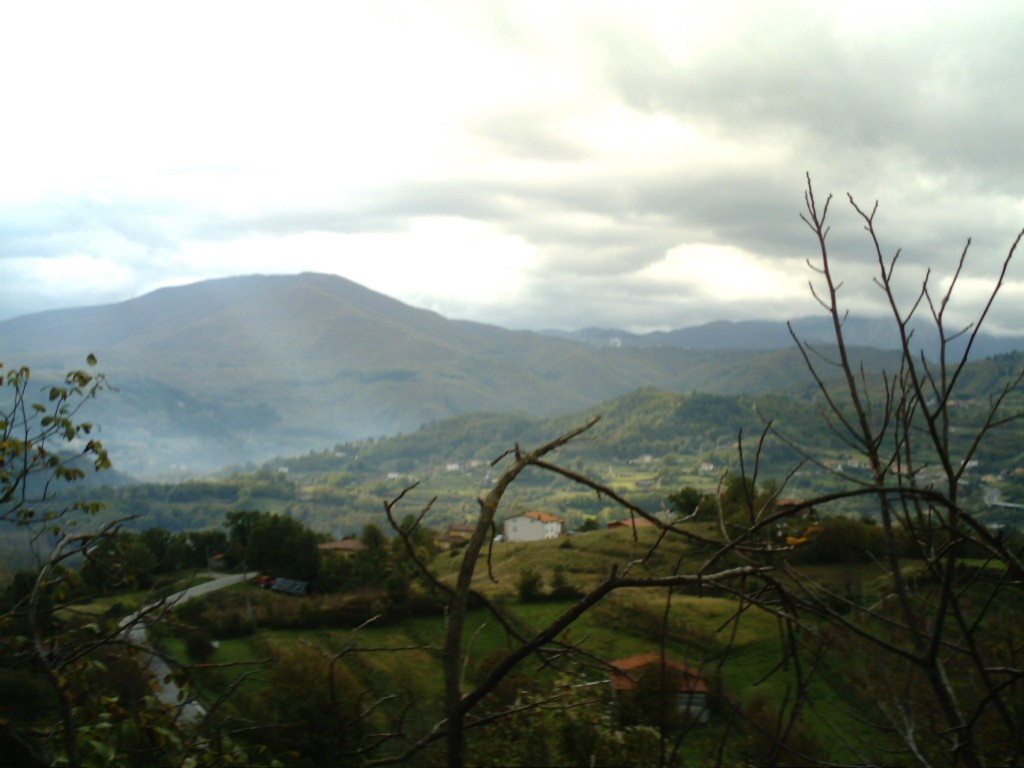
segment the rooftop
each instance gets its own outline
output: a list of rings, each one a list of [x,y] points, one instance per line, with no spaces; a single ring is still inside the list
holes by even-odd
[[[610,671],[609,680],[615,690],[635,690],[641,680],[650,675],[658,676],[664,661],[665,678],[670,688],[691,693],[707,693],[707,686],[701,677],[699,670],[669,658],[662,658],[658,653],[647,653],[611,662],[614,671]]]

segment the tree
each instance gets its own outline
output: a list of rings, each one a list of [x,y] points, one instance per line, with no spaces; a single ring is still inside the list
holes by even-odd
[[[582,593],[570,583],[566,574],[563,566],[557,565],[553,570],[550,583],[551,593],[551,598],[555,600],[574,600],[582,597]]]
[[[522,711],[516,707],[475,720],[470,716],[524,660],[536,654],[553,659],[570,657],[574,650],[559,640],[565,630],[612,591],[629,588],[669,590],[680,586],[717,585],[728,588],[730,581],[756,580],[770,569],[756,565],[723,565],[722,558],[733,550],[764,550],[764,544],[747,542],[742,538],[724,543],[709,540],[686,529],[671,526],[619,495],[616,491],[577,472],[547,461],[546,457],[592,427],[599,419],[595,418],[533,450],[525,451],[516,446],[493,463],[511,459],[489,492],[479,500],[479,513],[473,534],[463,550],[455,586],[439,582],[416,556],[406,528],[398,524],[394,510],[414,485],[385,505],[392,528],[402,539],[423,574],[446,599],[446,630],[441,655],[444,678],[444,719],[428,733],[412,740],[411,746],[399,753],[370,761],[374,765],[402,763],[433,742],[444,740],[447,764],[453,768],[464,765],[467,747],[467,730]],[[538,633],[525,633],[497,606],[472,589],[474,576],[483,556],[485,544],[493,541],[495,517],[504,494],[525,469],[536,468],[590,488],[630,512],[651,521],[664,531],[717,550],[696,573],[672,573],[654,576],[634,576],[628,564],[621,573],[614,568],[608,577]],[[468,690],[464,690],[466,657],[462,645],[469,606],[483,605],[514,641],[512,646],[481,680]],[[755,536],[775,521],[769,514],[752,526],[747,535]],[[667,764],[667,733],[659,736],[660,764]],[[433,505],[433,499],[423,507],[415,520],[418,526]],[[412,736],[398,732],[404,739]]]
[[[365,548],[355,554],[355,578],[360,585],[381,585],[387,577],[388,571],[389,553],[387,539],[379,527],[371,523],[364,526],[360,539]]]
[[[91,437],[93,424],[76,419],[81,408],[105,387],[105,378],[80,369],[68,373],[62,384],[47,387],[46,403],[30,402],[29,390],[31,372],[26,366],[4,372],[0,361],[0,385],[6,392],[0,412],[0,520],[26,526],[53,521],[69,513],[95,511],[94,507],[80,502],[65,510],[42,510],[38,508],[52,498],[57,483],[69,483],[84,477],[83,460],[90,461],[96,471],[110,467],[110,460],[101,442]],[[90,354],[88,361],[90,367],[97,363]]]
[[[339,696],[338,692],[361,690],[361,684],[343,669],[309,647],[297,646],[283,651],[268,673],[270,685],[260,693],[243,693],[236,706],[244,713],[246,722],[257,724],[246,729],[260,755],[259,764],[298,766],[357,766],[361,764],[359,748],[365,729],[354,704],[355,698]]]
[[[178,570],[185,567],[189,564],[190,554],[186,536],[182,534],[174,534],[164,528],[158,527],[150,527],[140,532],[136,539],[148,548],[155,558],[155,569],[159,572],[166,572]]]
[[[206,568],[210,557],[216,554],[225,553],[229,548],[229,537],[223,530],[201,530],[199,531],[190,531],[184,534],[185,545],[187,553],[187,565],[194,567]]]
[[[81,576],[90,588],[102,594],[129,589],[144,589],[152,586],[158,560],[150,548],[136,536],[122,531],[103,538],[85,553],[86,561],[81,570]]]
[[[686,486],[667,496],[667,501],[677,516],[684,518],[695,516],[703,516],[714,512],[716,508],[715,498],[712,494],[704,493],[691,486]]]
[[[228,537],[227,542],[233,564],[239,565],[248,560],[248,549],[253,531],[263,518],[265,513],[254,510],[239,510],[226,513],[224,526],[228,529]],[[208,554],[216,554],[212,552]]]
[[[63,508],[52,503],[58,485],[84,478],[83,460],[90,461],[97,471],[111,465],[101,443],[91,438],[93,424],[76,419],[82,406],[104,388],[104,378],[81,369],[68,373],[63,383],[45,389],[46,403],[33,402],[30,392],[31,372],[26,366],[5,371],[0,363],[0,382],[4,395],[0,412],[0,520],[30,532],[32,542],[42,546],[51,538],[62,538],[32,574],[21,580],[1,626],[7,631],[14,626],[26,629],[26,636],[5,632],[3,647],[5,667],[29,669],[34,661],[40,665],[57,706],[63,750],[70,762],[77,765],[79,752],[76,740],[78,723],[65,685],[79,670],[49,663],[54,643],[53,610],[66,599],[68,577],[65,562],[84,553],[108,531],[92,534],[68,534],[68,527],[77,524],[77,517],[97,511],[96,507],[82,502]],[[35,744],[29,735],[12,733],[12,738],[38,759],[43,759],[42,745]],[[90,368],[96,364],[91,355],[88,360]]]
[[[881,289],[901,345],[897,370],[870,376],[856,361],[845,339],[845,313],[838,299],[842,288],[827,242],[830,197],[819,207],[808,175],[803,219],[818,241],[812,292],[832,321],[835,345],[828,353],[791,334],[819,388],[818,404],[825,427],[840,435],[869,468],[868,480],[834,471],[844,490],[800,503],[799,507],[823,510],[844,498],[869,497],[875,500],[879,521],[878,561],[884,565],[891,592],[880,603],[861,605],[855,596],[837,596],[793,568],[786,569],[799,587],[791,593],[793,610],[805,613],[807,624],[826,622],[851,661],[848,669],[901,741],[906,759],[929,765],[946,762],[970,766],[1017,763],[1024,757],[1024,654],[1009,625],[1024,620],[1022,543],[988,528],[962,499],[963,474],[980,448],[997,430],[1022,416],[1018,394],[1024,369],[1009,374],[1001,391],[993,392],[984,415],[970,425],[958,419],[954,406],[975,340],[1001,288],[1024,229],[1014,239],[975,322],[953,328],[947,313],[964,273],[970,239],[950,272],[947,287],[937,292],[926,270],[908,307],[902,303],[900,250],[887,257],[875,225],[876,205],[869,213],[848,196],[849,204],[864,227],[877,268],[875,282]],[[935,330],[936,348],[923,350],[917,340],[927,324]],[[808,462],[828,466],[805,446],[788,441]],[[831,387],[823,370],[828,365],[840,371],[842,384]],[[911,572],[904,563],[908,553],[918,565]],[[977,558],[977,565],[967,565],[967,556]]]
[[[129,536],[118,537],[122,519],[89,526],[100,505],[84,501],[63,504],[58,492],[65,484],[84,478],[87,466],[98,472],[111,466],[105,449],[92,435],[93,424],[79,419],[80,410],[106,386],[103,376],[84,370],[71,371],[62,383],[43,388],[45,402],[32,402],[30,369],[22,367],[5,372],[0,368],[0,521],[26,532],[37,556],[36,568],[17,577],[7,589],[0,621],[0,687],[18,686],[31,709],[0,719],[0,737],[6,761],[27,765],[138,765],[175,764],[190,760],[209,765],[235,755],[229,744],[209,742],[180,722],[176,708],[160,700],[156,682],[140,663],[142,657],[131,641],[134,625],[153,617],[146,611],[123,623],[112,617],[80,619],[68,610],[71,602],[88,594],[91,569],[93,583],[105,587],[108,578],[145,579],[155,562],[150,548]]]
[[[227,516],[232,542],[232,551],[237,551],[247,567],[284,577],[312,582],[316,577],[320,566],[320,554],[317,535],[296,519],[285,515],[257,512],[230,512]]]
[[[823,425],[860,453],[871,470],[869,481],[834,470],[840,489],[811,498],[779,504],[791,474],[778,483],[758,481],[761,460],[775,439],[826,471],[830,464],[769,423],[752,453],[740,437],[740,472],[725,479],[718,505],[721,538],[706,538],[679,526],[666,524],[605,486],[544,458],[593,425],[585,424],[532,451],[510,450],[510,461],[491,490],[481,499],[476,529],[464,551],[455,585],[437,584],[447,596],[447,631],[442,652],[445,682],[445,719],[401,753],[376,760],[377,765],[399,762],[436,740],[445,740],[448,766],[462,766],[470,728],[523,714],[514,707],[473,720],[472,713],[529,655],[565,659],[574,649],[557,646],[558,634],[609,593],[624,586],[665,591],[665,627],[671,613],[672,591],[680,587],[717,588],[738,598],[734,627],[755,607],[778,618],[781,656],[774,674],[784,676],[785,696],[778,702],[759,701],[757,718],[732,720],[750,732],[760,763],[831,761],[827,751],[838,747],[861,762],[892,762],[892,750],[902,748],[896,759],[928,764],[1014,764],[1024,757],[1024,652],[1014,627],[1024,620],[1022,542],[990,530],[964,505],[959,486],[969,462],[992,432],[1020,416],[1018,394],[1024,371],[1015,372],[991,399],[989,410],[965,440],[954,419],[953,402],[976,335],[1000,287],[1023,232],[1013,242],[990,297],[974,325],[949,331],[945,312],[967,257],[965,249],[947,290],[935,296],[926,276],[908,312],[901,310],[893,277],[898,257],[884,258],[874,227],[874,212],[866,213],[849,200],[865,226],[879,265],[878,278],[903,345],[899,368],[874,379],[853,360],[842,333],[845,315],[836,298],[841,284],[833,275],[827,245],[826,205],[818,209],[808,177],[806,221],[818,240],[820,259],[813,267],[825,287],[811,287],[833,321],[834,355],[793,338],[818,386]],[[493,531],[496,510],[506,490],[526,468],[543,469],[590,488],[618,506],[655,523],[664,537],[683,536],[709,554],[697,572],[638,577],[616,571],[542,631],[526,636],[470,587]],[[872,497],[877,505],[882,543],[866,539],[869,554],[880,555],[891,592],[878,602],[864,603],[855,589],[841,595],[801,571],[790,556],[793,549],[770,540],[779,521],[828,510],[838,502]],[[849,699],[877,708],[888,721],[866,742],[842,739],[823,746],[806,732],[804,713],[815,706],[814,681],[831,664],[830,685],[849,685]],[[515,642],[469,690],[464,688],[463,632],[469,603],[484,604]],[[938,330],[938,349],[923,355],[916,346],[911,320],[920,309]],[[656,765],[672,764],[680,742],[661,730]],[[915,574],[904,570],[908,541],[921,568]],[[839,389],[818,368],[832,365],[841,372]],[[403,535],[391,512],[405,492],[388,505],[389,518],[398,535]],[[984,553],[980,565],[964,563],[966,553]],[[712,753],[720,763],[729,746],[724,739]],[[961,355],[951,357],[952,341],[966,339]],[[744,717],[742,708],[726,704],[735,719]]]
[[[543,595],[543,579],[540,573],[534,569],[530,568],[525,568],[520,570],[516,582],[516,590],[521,602],[534,602],[540,600]]]

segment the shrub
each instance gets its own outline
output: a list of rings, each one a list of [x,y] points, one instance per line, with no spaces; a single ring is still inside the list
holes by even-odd
[[[543,581],[541,575],[534,569],[528,567],[520,570],[516,583],[517,593],[521,602],[535,602],[543,598]]]
[[[251,635],[255,630],[255,622],[247,619],[239,611],[227,610],[213,610],[203,614],[205,626],[212,636],[223,639],[235,639]]]
[[[550,597],[554,600],[577,600],[581,598],[583,593],[569,583],[565,574],[565,569],[561,566],[556,566],[553,571],[551,582],[551,592]]]
[[[188,630],[185,636],[185,650],[188,657],[191,661],[198,663],[205,663],[211,658],[215,649],[212,640],[207,632],[202,629],[197,628],[193,628]]]

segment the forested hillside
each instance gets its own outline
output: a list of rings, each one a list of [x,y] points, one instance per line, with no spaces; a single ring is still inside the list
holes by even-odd
[[[116,467],[139,477],[179,477],[279,455],[299,453],[342,442],[414,431],[423,424],[460,414],[485,413],[543,416],[573,413],[645,386],[674,391],[754,395],[776,392],[802,397],[813,387],[795,350],[684,349],[679,347],[601,347],[451,319],[406,305],[333,275],[307,275],[233,278],[162,290],[121,304],[40,313],[0,323],[6,364],[31,365],[37,382],[58,377],[94,353],[113,387],[101,401],[89,404],[89,418],[103,426]],[[861,350],[869,369],[895,366],[895,353]]]
[[[214,476],[175,483],[136,483],[76,489],[80,497],[103,500],[111,517],[133,515],[132,527],[158,526],[174,531],[220,525],[224,515],[234,510],[257,509],[287,513],[325,534],[339,536],[358,532],[366,524],[384,525],[383,502],[417,481],[437,497],[429,523],[441,527],[473,518],[479,495],[496,476],[490,463],[513,445],[531,446],[599,415],[601,420],[581,439],[566,447],[561,458],[575,468],[603,479],[656,512],[668,495],[685,484],[714,492],[723,476],[740,472],[737,445],[742,441],[749,470],[759,449],[761,476],[786,481],[786,497],[801,497],[842,487],[845,476],[866,471],[849,447],[832,432],[822,430],[816,401],[768,394],[761,397],[674,393],[647,387],[575,414],[545,418],[522,415],[469,414],[433,422],[405,435],[346,443],[298,455],[280,455],[261,468],[237,468]],[[962,497],[976,508],[982,520],[1018,527],[1020,511],[988,505],[993,499],[1024,504],[1024,478],[1018,470],[1024,461],[1024,426],[1018,420],[992,432],[963,478]],[[551,479],[527,474],[517,486],[516,509],[541,508],[555,512],[577,527],[592,517],[606,523],[609,504],[594,494],[553,485]],[[953,404],[954,440],[979,421],[985,393],[1014,360],[1010,358],[971,365],[965,383],[978,397]],[[845,508],[852,513],[873,515],[870,504],[850,499]],[[793,476],[803,452],[813,453],[821,463],[806,463]],[[771,429],[759,448],[760,438],[770,423]]]
[[[933,698],[910,704],[923,713],[952,690],[967,701],[986,749],[1006,754],[1004,715],[989,705],[998,680],[976,692],[974,668],[1000,658],[1019,619],[1019,509],[1022,432],[1019,354],[968,364],[957,376],[956,398],[919,387],[894,406],[892,376],[864,366],[852,406],[804,383],[761,394],[682,392],[646,386],[569,414],[469,413],[431,421],[408,434],[348,441],[180,482],[73,485],[56,499],[38,481],[80,479],[83,472],[53,442],[103,470],[109,458],[71,402],[108,394],[104,377],[79,371],[44,392],[56,406],[13,407],[4,423],[6,456],[30,456],[33,472],[3,475],[7,488],[37,496],[31,509],[8,491],[11,527],[3,545],[11,577],[3,595],[11,642],[29,648],[18,624],[27,617],[36,667],[19,670],[23,690],[38,702],[21,711],[18,732],[55,719],[43,707],[46,679],[56,680],[57,699],[98,691],[95,714],[63,714],[66,753],[75,753],[74,733],[93,734],[118,712],[117,745],[93,737],[86,750],[119,751],[121,735],[148,734],[144,754],[226,750],[245,759],[298,755],[308,764],[381,754],[386,762],[429,765],[440,755],[533,764],[601,755],[613,762],[643,754],[647,763],[666,765],[714,753],[718,762],[757,760],[768,749],[780,758],[873,762],[906,744],[906,733],[867,724],[876,707],[903,706],[909,688]],[[645,695],[589,695],[613,678],[608,659],[662,654],[689,660],[704,699],[677,721]],[[147,676],[131,657],[109,651],[124,636],[145,644],[146,622],[161,656],[192,672],[189,711],[217,732],[255,735],[186,745],[161,740],[172,710],[144,692],[162,690],[174,675]],[[149,622],[143,607],[157,595],[192,589],[195,568],[221,566],[260,573],[259,583],[284,594],[259,593],[246,584],[175,607],[173,619]],[[907,657],[926,669],[932,626],[917,613],[941,604],[945,593],[963,621],[948,632],[956,664],[925,689],[919,670],[899,663]],[[496,538],[506,517],[543,510],[569,534],[543,543]],[[524,744],[503,728],[536,730],[552,704],[562,726]],[[22,423],[52,440],[19,442],[10,427]],[[87,510],[100,533],[74,534],[74,519]],[[836,730],[864,732],[867,747],[828,738]],[[601,530],[632,519],[663,531]],[[28,372],[10,376],[16,401],[27,390]],[[433,728],[443,716],[450,737],[442,752]],[[502,718],[498,730],[470,727],[492,715]],[[655,759],[674,738],[678,749],[671,761]],[[896,682],[900,690],[867,690],[879,679]],[[900,618],[890,606],[894,596],[912,608]],[[889,434],[880,441],[869,430],[877,418]],[[424,739],[403,753],[407,733]],[[795,367],[774,366],[792,382]],[[901,358],[902,381],[914,357]]]

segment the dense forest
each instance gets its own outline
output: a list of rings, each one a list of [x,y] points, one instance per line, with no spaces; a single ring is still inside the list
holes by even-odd
[[[788,497],[825,493],[842,485],[842,473],[864,472],[850,449],[834,433],[820,431],[815,404],[778,396],[756,397],[674,393],[647,388],[570,416],[541,418],[518,415],[472,414],[433,422],[407,435],[336,445],[329,449],[273,459],[261,468],[240,468],[202,479],[173,483],[121,482],[115,485],[86,485],[73,492],[105,503],[107,518],[133,517],[128,527],[157,527],[178,531],[220,526],[227,511],[255,509],[286,513],[326,536],[356,535],[367,523],[385,527],[383,502],[414,482],[426,483],[438,497],[431,514],[437,525],[464,522],[475,514],[476,498],[496,475],[490,463],[514,443],[533,444],[595,416],[602,417],[585,439],[565,448],[564,457],[571,466],[607,481],[656,511],[672,490],[687,484],[712,492],[725,474],[739,472],[738,440],[750,451],[758,450],[762,476],[781,479],[801,460],[796,446],[812,447],[821,461],[805,465],[787,484]],[[1024,503],[1024,433],[1020,422],[1011,422],[989,433],[961,482],[961,491],[976,507],[981,520],[1016,527],[1021,511],[988,503],[996,499],[1009,503]],[[527,474],[518,485],[517,506],[550,509],[578,528],[587,518],[622,514],[592,493],[553,488],[550,479]],[[973,395],[950,405],[953,444],[958,450],[984,416],[983,390],[1021,358],[1015,355],[972,365],[966,378]],[[853,515],[872,514],[871,502],[851,500],[839,509]],[[768,438],[758,447],[760,436],[770,424]]]

